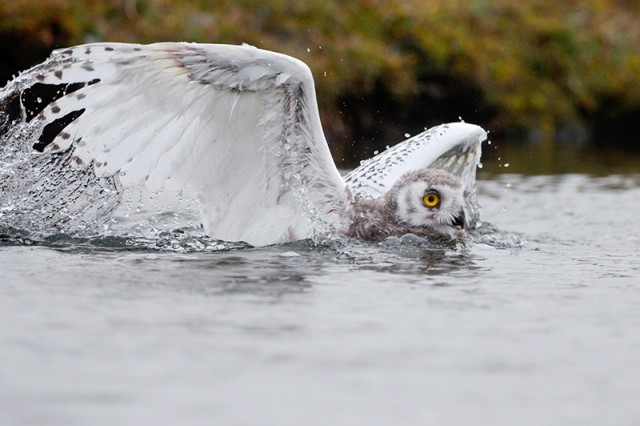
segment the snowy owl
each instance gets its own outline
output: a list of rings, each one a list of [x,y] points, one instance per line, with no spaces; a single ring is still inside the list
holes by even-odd
[[[332,159],[321,126],[311,70],[302,62],[289,56],[248,46],[182,43],[133,44],[95,43],[54,51],[48,60],[19,75],[0,92],[0,164],[35,168],[45,173],[26,195],[52,201],[55,194],[68,205],[53,209],[51,215],[68,215],[59,224],[81,214],[105,215],[99,206],[87,207],[108,192],[118,194],[128,187],[144,187],[151,191],[190,191],[197,195],[202,223],[208,235],[221,240],[242,241],[259,246],[307,238],[328,232],[370,239],[409,233],[459,236],[478,218],[475,197],[475,171],[486,132],[478,126],[461,122],[439,125],[396,145],[364,163],[343,178]]]

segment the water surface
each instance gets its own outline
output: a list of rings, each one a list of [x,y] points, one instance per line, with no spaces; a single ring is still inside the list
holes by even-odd
[[[262,248],[225,247],[201,237],[183,237],[169,233],[152,240],[52,238],[45,240],[4,235],[0,247],[0,424],[31,425],[137,425],[141,424],[242,425],[479,425],[569,425],[640,425],[640,229],[637,224],[640,207],[640,175],[628,174],[599,177],[573,174],[540,176],[485,175],[478,181],[482,224],[468,241],[393,239],[377,244],[343,239],[319,244],[308,242]]]

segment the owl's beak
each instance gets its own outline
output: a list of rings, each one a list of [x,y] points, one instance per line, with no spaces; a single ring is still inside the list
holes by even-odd
[[[459,229],[464,229],[465,225],[465,219],[466,219],[464,211],[461,211],[458,216],[456,216],[451,224],[452,227]]]

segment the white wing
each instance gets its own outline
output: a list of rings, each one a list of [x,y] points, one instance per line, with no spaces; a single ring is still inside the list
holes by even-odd
[[[33,121],[44,129],[35,148],[53,153],[72,151],[72,167],[93,169],[98,177],[118,176],[123,187],[142,184],[152,190],[179,190],[185,188],[198,194],[203,222],[212,237],[261,245],[312,236],[314,221],[336,226],[348,202],[345,185],[334,164],[321,129],[312,75],[304,63],[288,56],[245,46],[163,43],[148,45],[100,43],[56,51],[46,63],[29,71],[38,83],[55,85],[70,84],[74,90],[44,108]]]
[[[477,220],[478,212],[475,196],[475,185],[476,169],[479,163],[481,154],[481,143],[487,138],[487,134],[480,126],[459,122],[440,125],[429,129],[400,143],[370,159],[344,177],[348,187],[354,196],[374,199],[383,196],[403,174],[412,171],[427,168],[436,168],[443,169],[461,178],[466,187],[469,194],[468,198],[469,222],[473,223]]]

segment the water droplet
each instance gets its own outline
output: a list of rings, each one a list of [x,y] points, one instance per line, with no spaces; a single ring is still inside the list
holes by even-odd
[[[514,246],[518,247],[522,247],[526,242],[526,240],[522,240],[518,235],[512,235],[511,238],[511,240]]]
[[[510,165],[510,163],[505,163],[504,166],[506,168],[508,168]]]
[[[412,136],[411,135],[410,133],[406,133],[405,132],[404,137],[408,138]]]
[[[380,152],[377,150],[376,150],[372,153],[375,155],[376,155]]]

